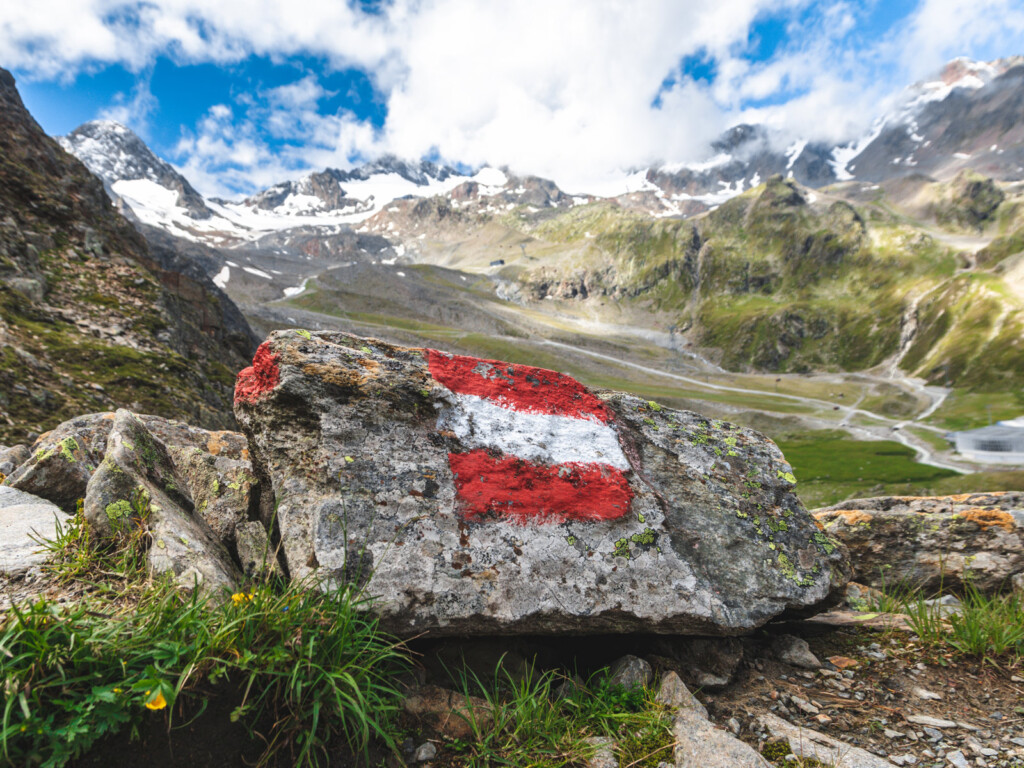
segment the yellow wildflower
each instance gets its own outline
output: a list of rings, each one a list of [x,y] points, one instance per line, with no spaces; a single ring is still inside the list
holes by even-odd
[[[155,697],[154,697],[145,703],[146,708],[153,710],[159,710],[165,708],[167,704],[166,700],[162,693],[158,692]]]
[[[237,605],[248,601],[252,599],[252,593],[248,594],[240,592],[232,595],[232,599],[233,603]]]

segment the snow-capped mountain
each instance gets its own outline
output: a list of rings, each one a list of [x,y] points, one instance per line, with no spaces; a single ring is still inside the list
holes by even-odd
[[[840,180],[854,179],[877,182],[916,172],[945,180],[966,167],[1000,180],[1024,180],[1024,57],[1017,56],[988,63],[959,59],[948,64],[936,80],[916,84],[908,89],[905,101],[892,113],[879,119],[868,136],[834,151],[834,168]]]
[[[241,201],[204,200],[178,172],[157,157],[129,129],[108,121],[89,122],[59,141],[87,165],[142,223],[161,228],[173,235],[219,247],[250,246],[272,235],[273,247],[288,239],[287,232],[301,229],[303,243],[318,232],[330,237],[375,217],[370,229],[387,235],[386,211],[402,198],[444,197],[451,208],[493,214],[521,206],[536,209],[577,205],[601,197],[615,198],[620,204],[660,216],[687,216],[704,212],[778,174],[813,188],[850,180],[878,182],[920,172],[945,180],[966,167],[1003,180],[1024,179],[1024,56],[987,63],[957,58],[934,79],[910,86],[895,110],[879,117],[869,133],[838,146],[789,137],[759,125],[736,125],[714,142],[704,162],[663,165],[624,174],[621,182],[599,191],[577,190],[570,196],[550,181],[485,167],[471,176],[444,166],[389,157],[349,170],[330,169],[281,183]]]
[[[451,188],[450,179],[464,180],[455,170],[428,162],[411,163],[392,156],[385,156],[369,164],[347,171],[329,168],[322,172],[311,174],[297,181],[283,182],[242,201],[242,205],[268,211],[278,211],[290,215],[305,216],[334,211],[357,214],[374,209],[383,203],[409,193],[412,187],[421,196],[429,196]]]
[[[213,215],[203,198],[171,165],[157,157],[135,133],[117,122],[106,120],[86,122],[67,135],[57,139],[63,148],[83,162],[89,170],[103,181],[108,190],[116,197],[127,201],[133,211],[139,203],[152,199],[154,195],[166,197],[168,192],[174,193],[173,205],[184,209],[193,219],[206,219]]]

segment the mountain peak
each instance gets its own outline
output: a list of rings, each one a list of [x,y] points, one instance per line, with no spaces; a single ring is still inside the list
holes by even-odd
[[[56,137],[63,149],[79,158],[93,174],[99,177],[113,196],[120,197],[117,187],[127,182],[149,182],[177,193],[178,205],[186,210],[194,219],[206,219],[212,215],[201,195],[172,166],[155,155],[142,139],[129,128],[114,120],[93,120],[83,124],[65,136]]]

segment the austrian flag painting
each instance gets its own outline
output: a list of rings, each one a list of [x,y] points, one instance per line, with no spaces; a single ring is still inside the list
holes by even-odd
[[[450,391],[438,417],[437,429],[454,437],[463,449],[447,454],[461,511],[467,519],[505,519],[521,523],[546,523],[613,520],[628,514],[633,493],[626,475],[631,467],[620,445],[612,414],[603,401],[571,377],[544,369],[426,350],[431,377]]]

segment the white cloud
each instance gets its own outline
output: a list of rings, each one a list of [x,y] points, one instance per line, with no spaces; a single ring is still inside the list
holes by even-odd
[[[709,141],[732,123],[763,121],[791,134],[840,140],[860,131],[911,81],[929,75],[953,55],[1004,56],[1024,39],[1024,11],[1019,0],[920,0],[914,11],[887,31],[865,34],[861,28],[879,0],[640,0],[633,2],[558,0],[393,0],[376,13],[363,13],[357,4],[335,0],[307,0],[299,10],[288,0],[151,0],[144,5],[126,0],[37,0],[0,7],[0,62],[43,78],[72,77],[77,71],[117,63],[143,73],[159,55],[185,62],[237,63],[253,55],[326,61],[329,69],[356,67],[366,71],[387,105],[387,120],[380,131],[345,112],[323,114],[328,92],[310,69],[291,83],[261,92],[238,93],[231,104],[212,105],[196,126],[186,126],[175,159],[198,188],[220,194],[260,187],[329,165],[347,167],[352,157],[439,155],[447,161],[510,166],[513,171],[551,177],[568,189],[583,189],[623,170],[653,162],[702,159]],[[768,14],[790,19],[785,39],[766,61],[751,60],[749,42],[757,20]],[[154,104],[142,87],[106,110],[110,115],[143,125]],[[679,77],[680,60],[693,54],[713,60],[717,74],[709,85]]]

